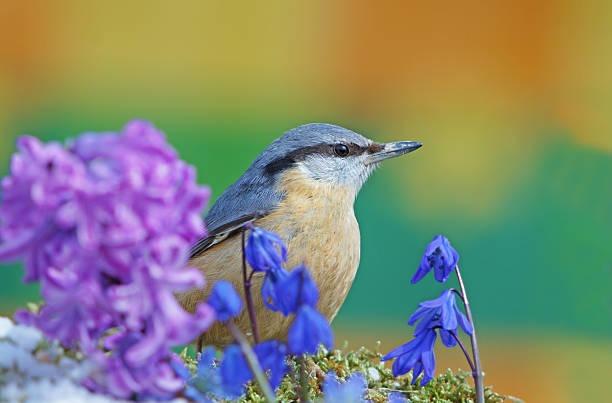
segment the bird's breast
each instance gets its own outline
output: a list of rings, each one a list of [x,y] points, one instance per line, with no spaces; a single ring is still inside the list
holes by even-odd
[[[286,242],[288,249],[288,261],[286,266],[289,270],[302,263],[307,266],[319,288],[320,294],[318,308],[329,320],[333,319],[344,301],[355,277],[360,257],[360,241],[359,228],[353,212],[354,192],[347,188],[324,185],[310,180],[300,172],[288,171],[279,182],[278,189],[285,195],[277,207],[269,214],[257,221],[255,225],[274,231]],[[241,236],[235,236],[227,239],[190,261],[191,266],[200,268],[207,278],[207,285],[202,289],[194,289],[177,296],[182,306],[193,312],[198,303],[207,298],[214,283],[222,279],[232,282],[239,293],[244,297],[242,273]],[[264,276],[258,275],[253,278],[253,286],[256,291],[252,296],[262,339],[284,339],[293,318],[266,309],[260,291]],[[233,338],[224,326],[216,324],[201,336],[204,343],[222,346],[232,342]],[[248,332],[251,326],[248,316],[244,310],[235,322],[244,332]]]
[[[331,320],[335,316],[345,299],[354,279],[360,259],[360,234],[353,207],[356,192],[349,187],[320,183],[309,178],[298,170],[290,170],[283,175],[279,182],[278,188],[285,196],[277,208],[270,214],[259,221],[258,225],[277,233],[286,241],[289,255],[288,268],[304,263],[308,267],[320,290],[319,310]]]

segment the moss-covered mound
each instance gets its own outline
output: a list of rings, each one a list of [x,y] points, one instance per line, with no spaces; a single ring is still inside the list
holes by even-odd
[[[374,402],[386,402],[390,393],[401,394],[411,402],[417,403],[422,402],[474,402],[474,390],[470,383],[471,377],[469,373],[462,371],[454,373],[449,369],[436,377],[426,386],[421,387],[419,380],[415,385],[411,385],[412,378],[410,374],[399,378],[394,377],[389,369],[380,361],[382,354],[362,347],[355,351],[351,351],[345,348],[331,351],[322,350],[315,356],[307,358],[307,364],[311,397],[314,401],[322,398],[322,386],[325,375],[333,370],[339,378],[345,379],[353,373],[360,372],[365,375],[368,385],[366,398]],[[278,399],[282,402],[291,402],[297,400],[297,381],[292,374],[296,373],[296,362],[292,361],[290,374],[286,376],[277,392]],[[250,384],[241,402],[261,402],[265,401],[255,384]],[[489,388],[485,388],[486,403],[497,403],[516,400],[494,392]],[[190,367],[195,368],[195,359],[182,355]]]

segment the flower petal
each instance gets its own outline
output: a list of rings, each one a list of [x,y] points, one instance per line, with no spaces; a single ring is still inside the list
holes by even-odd
[[[448,331],[443,329],[440,329],[440,335],[442,342],[445,346],[450,348],[455,346],[457,345],[457,341],[456,340],[453,336],[452,331]]]
[[[216,281],[208,301],[209,304],[216,312],[217,319],[224,322],[238,315],[242,309],[242,300],[235,290],[233,286],[230,282],[224,280]]]
[[[422,260],[417,270],[411,279],[411,284],[415,284],[418,282],[428,274],[431,269],[431,267],[425,256],[423,256]]]
[[[314,354],[317,352],[319,345],[323,344],[328,349],[332,347],[333,341],[333,336],[331,328],[326,319],[318,312],[309,306],[302,306],[299,310],[288,332],[288,344],[290,352],[294,354]]]

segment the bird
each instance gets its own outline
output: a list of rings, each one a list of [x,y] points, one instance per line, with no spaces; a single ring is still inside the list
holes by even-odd
[[[244,300],[242,269],[242,230],[247,222],[275,233],[283,240],[288,250],[287,269],[303,264],[308,268],[319,289],[318,311],[331,323],[345,300],[355,277],[360,262],[360,230],[354,211],[354,202],[364,183],[382,161],[418,150],[423,145],[416,141],[404,141],[378,143],[342,126],[325,123],[309,123],[289,130],[264,149],[244,173],[220,195],[204,219],[209,234],[193,246],[188,266],[199,269],[206,278],[206,286],[179,293],[177,299],[184,309],[193,313],[198,304],[207,299],[215,282],[222,280],[230,281]],[[263,277],[255,275],[252,282],[253,300],[261,340],[274,339],[285,340],[292,318],[266,309],[260,293]],[[225,326],[218,322],[199,337],[198,344],[222,347],[233,342],[233,337]],[[234,322],[248,337],[253,337],[247,312],[245,308]]]

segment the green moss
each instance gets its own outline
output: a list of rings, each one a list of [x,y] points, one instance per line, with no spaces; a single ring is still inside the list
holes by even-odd
[[[462,371],[453,373],[450,369],[440,374],[424,387],[419,386],[420,381],[415,385],[410,384],[412,379],[411,374],[396,379],[391,372],[379,359],[383,356],[378,352],[362,347],[352,352],[346,348],[329,351],[322,350],[316,355],[307,359],[307,372],[309,379],[311,398],[315,400],[322,398],[321,386],[325,376],[329,371],[334,371],[340,379],[345,379],[353,373],[360,372],[364,374],[368,383],[367,399],[377,402],[386,402],[389,394],[393,392],[401,393],[412,402],[416,403],[423,402],[474,402],[474,390],[470,383],[471,377],[469,373]],[[296,363],[293,359],[289,361],[290,371],[277,391],[278,401],[283,402],[297,401],[296,386],[297,382],[292,374],[296,373]],[[256,385],[249,384],[245,395],[239,402],[265,402]],[[485,388],[486,403],[499,403],[514,399],[497,394],[489,388]],[[195,369],[195,360],[184,352],[182,356],[190,368]]]

